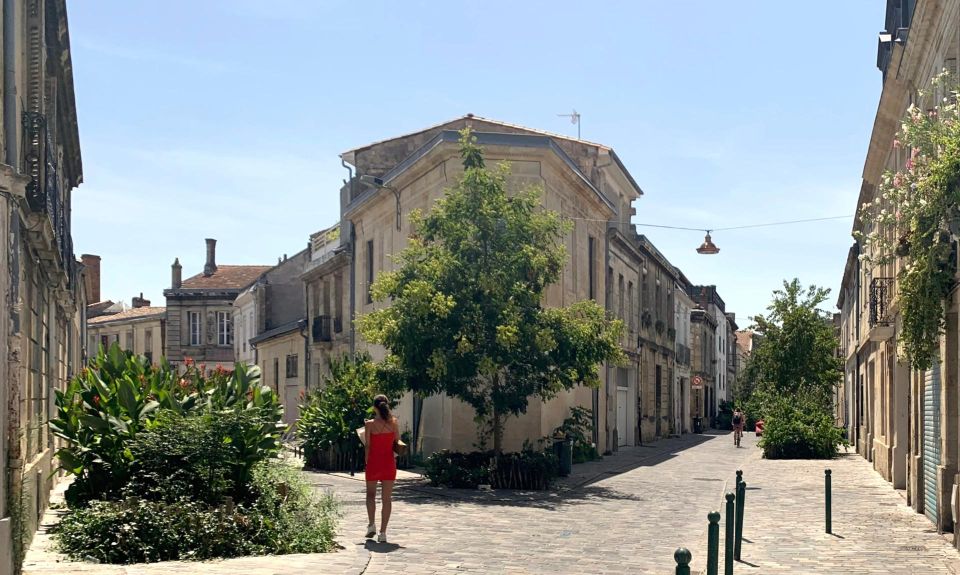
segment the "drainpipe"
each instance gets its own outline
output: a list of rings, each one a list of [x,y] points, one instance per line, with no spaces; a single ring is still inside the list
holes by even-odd
[[[309,379],[310,359],[309,355],[310,351],[309,346],[309,334],[305,333],[310,323],[307,319],[301,319],[298,323],[300,328],[299,332],[304,341],[304,365],[303,369],[304,379],[304,393],[309,389]]]
[[[17,105],[15,57],[16,52],[15,33],[15,0],[3,0],[3,64],[4,68],[3,123],[5,148],[5,162],[19,173],[17,141]]]
[[[352,358],[356,353],[356,329],[355,324],[356,300],[356,257],[355,234],[355,229],[352,221],[350,221],[349,231],[350,251],[350,271],[351,277],[350,288],[350,352]]]
[[[604,236],[604,266],[602,272],[604,279],[605,286],[604,295],[604,307],[607,312],[610,312],[611,298],[611,287],[608,275],[610,263],[610,238],[615,229],[610,227],[608,221]],[[612,366],[606,361],[605,368],[606,376],[605,387],[605,391],[607,402],[609,408]],[[598,419],[597,412],[599,409],[599,390],[594,390],[595,416],[595,420]],[[608,408],[605,413],[605,429],[610,429]],[[608,446],[605,445],[605,451],[611,451],[617,447],[616,445]],[[598,436],[597,424],[594,422],[595,436]],[[607,441],[611,439],[608,434]],[[617,440],[612,443],[618,443]]]

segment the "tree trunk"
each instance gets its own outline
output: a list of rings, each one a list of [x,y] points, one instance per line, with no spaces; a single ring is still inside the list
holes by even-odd
[[[502,421],[502,417],[495,408],[493,411],[492,420],[494,444],[494,452],[498,455],[502,453],[502,434],[503,428]]]

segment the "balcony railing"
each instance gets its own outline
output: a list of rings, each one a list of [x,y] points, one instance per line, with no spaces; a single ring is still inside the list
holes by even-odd
[[[24,160],[26,171],[30,178],[26,188],[26,197],[29,208],[36,213],[45,214],[49,219],[57,249],[65,268],[73,258],[69,216],[64,208],[59,187],[59,182],[56,147],[46,125],[46,118],[43,114],[33,113],[24,113],[23,122],[26,140]]]
[[[323,342],[328,342],[332,341],[332,318],[329,316],[320,315],[322,316],[314,316],[312,324],[312,339],[314,343]]]
[[[894,284],[894,278],[873,278],[870,283],[869,306],[869,323],[871,327],[878,326],[886,326],[890,325],[891,319],[889,310],[892,300]]]

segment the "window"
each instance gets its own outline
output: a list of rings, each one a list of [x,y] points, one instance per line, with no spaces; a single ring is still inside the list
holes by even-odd
[[[342,274],[335,274],[334,279],[334,331],[338,333],[342,332],[343,302],[343,278]]]
[[[152,363],[153,357],[153,344],[152,329],[146,329],[144,333],[144,355],[148,361]]]
[[[133,352],[134,350],[134,332],[131,330],[126,333],[126,350]]]
[[[625,295],[624,290],[624,278],[622,274],[618,274],[618,317],[622,320],[625,316],[625,312],[624,299]]]
[[[286,355],[286,378],[294,378],[298,377],[298,358],[297,354]]]
[[[628,327],[630,332],[635,332],[634,295],[634,287],[633,282],[628,281],[627,286],[627,295],[628,303],[627,307],[628,319]]]
[[[373,240],[368,240],[366,246],[367,283],[366,303],[372,303],[372,284],[374,281],[374,244]]]
[[[201,316],[200,312],[188,312],[189,336],[189,346],[197,346],[201,345]]]
[[[100,338],[100,346],[105,350],[110,347],[109,346],[109,339],[107,335],[101,335]]]
[[[221,346],[233,346],[233,327],[231,315],[229,312],[217,312],[217,323],[218,345]]]
[[[596,299],[596,276],[595,261],[596,241],[594,237],[588,235],[588,297],[591,299]]]
[[[274,384],[273,388],[275,392],[279,393],[279,359],[275,357],[273,362],[274,374]]]

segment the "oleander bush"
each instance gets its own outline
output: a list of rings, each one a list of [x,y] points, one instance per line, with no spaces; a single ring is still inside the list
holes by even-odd
[[[822,402],[801,396],[796,396],[791,398],[779,398],[769,401],[765,410],[764,429],[759,444],[763,451],[764,457],[771,459],[830,459],[838,456],[840,447],[847,445],[843,430],[835,426],[832,414],[822,406]]]

